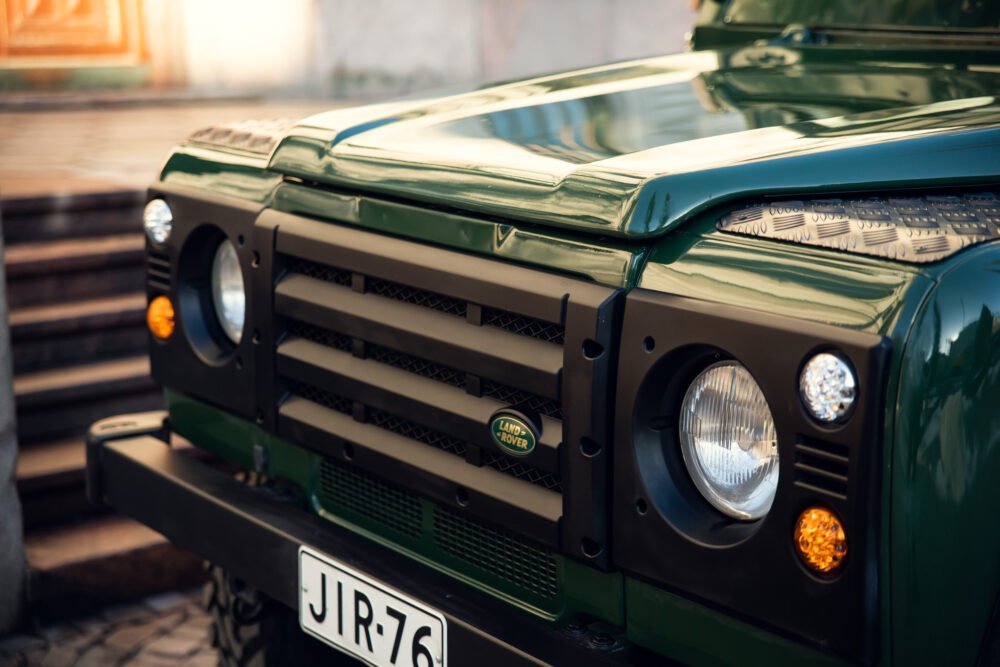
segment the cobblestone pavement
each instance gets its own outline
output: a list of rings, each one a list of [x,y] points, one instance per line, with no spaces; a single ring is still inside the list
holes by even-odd
[[[171,593],[148,598],[137,604],[109,608],[92,616],[41,629],[37,634],[0,637],[0,667],[40,666],[45,667],[101,667],[125,665],[139,667],[209,667],[217,664],[217,654],[210,644],[210,619],[201,607],[199,590],[183,593]]]

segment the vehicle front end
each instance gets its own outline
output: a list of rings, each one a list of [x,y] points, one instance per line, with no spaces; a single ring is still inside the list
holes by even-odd
[[[1000,104],[992,97],[1000,72],[993,56],[951,48],[918,65],[911,44],[881,51],[855,42],[728,44],[734,38],[714,14],[694,42],[700,51],[519,82],[449,98],[333,112],[299,122],[209,129],[176,149],[150,193],[146,219],[151,371],[167,392],[168,413],[111,418],[91,429],[88,468],[91,497],[141,520],[297,614],[302,631],[372,664],[747,664],[973,664],[997,658],[1000,530],[996,525],[1000,383]],[[166,444],[174,433],[248,472],[241,481]]]

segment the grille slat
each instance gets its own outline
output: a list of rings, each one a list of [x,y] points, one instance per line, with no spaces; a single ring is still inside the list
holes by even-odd
[[[367,344],[367,358],[430,379],[461,388],[465,388],[467,373],[455,369],[441,364],[375,344]],[[562,409],[559,402],[490,380],[484,379],[482,383],[482,395],[492,398],[512,406],[523,406],[554,419],[562,420]],[[352,351],[351,337],[295,320],[289,327],[289,333],[342,351]]]
[[[464,458],[468,447],[464,441],[439,431],[377,409],[368,408],[365,410],[367,423],[395,434]],[[520,479],[552,491],[561,492],[561,481],[558,474],[539,469],[524,462],[493,452],[484,452],[483,464],[515,478]],[[352,415],[354,403],[351,399],[304,383],[294,383],[289,390],[291,394],[307,400],[343,414]]]

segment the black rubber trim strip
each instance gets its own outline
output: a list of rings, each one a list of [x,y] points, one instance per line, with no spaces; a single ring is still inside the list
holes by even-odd
[[[351,289],[300,275],[289,275],[275,289],[275,307],[278,314],[429,359],[461,368],[476,368],[483,375],[508,385],[532,391],[548,398],[558,398],[560,373],[563,362],[563,351],[560,346],[509,333],[492,327],[476,327],[459,318],[421,307],[369,294],[360,294]]]
[[[298,610],[298,551],[303,544],[361,571],[387,587],[421,601],[444,614],[448,624],[449,666],[501,667],[519,665],[653,666],[666,664],[665,659],[628,644],[613,652],[591,648],[586,635],[574,636],[393,551],[310,514],[263,489],[249,487],[148,435],[95,445],[88,460],[88,468],[98,469],[102,485],[100,496],[108,505],[165,535],[178,546],[194,551],[294,610]]]
[[[507,405],[494,399],[475,397],[461,389],[429,379],[300,338],[294,338],[279,345],[277,352],[278,374],[315,386],[445,433],[488,450],[502,451],[493,441],[490,432],[490,416]],[[535,449],[529,454],[517,459],[549,472],[559,472],[559,448],[562,436],[562,426],[559,421],[541,416],[542,430]]]
[[[515,526],[518,532],[548,547],[558,547],[558,527],[562,512],[561,495],[490,468],[469,465],[465,459],[432,447],[422,445],[404,437],[369,424],[357,422],[351,416],[335,411],[299,397],[291,397],[279,410],[279,434],[327,456],[349,460],[352,465],[449,506],[458,507],[458,488],[464,489],[460,510],[497,524]],[[345,457],[344,444],[351,445]]]

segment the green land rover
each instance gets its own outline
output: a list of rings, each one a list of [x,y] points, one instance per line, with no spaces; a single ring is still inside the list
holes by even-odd
[[[207,595],[224,664],[342,664],[356,659],[380,666],[738,664],[972,665],[1000,663],[1000,157],[1000,3],[987,1],[705,0],[687,52],[509,83],[440,99],[392,103],[321,114],[295,123],[257,122],[208,128],[175,149],[150,192],[146,215],[151,371],[167,392],[168,412],[111,418],[93,426],[87,445],[90,496],[155,528],[215,564]],[[167,444],[172,432],[244,470],[239,476]]]

